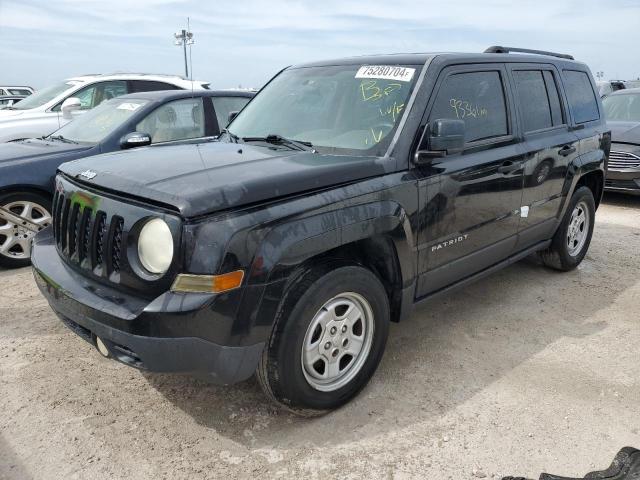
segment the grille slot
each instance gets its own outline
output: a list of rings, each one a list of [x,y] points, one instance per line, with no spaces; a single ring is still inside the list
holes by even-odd
[[[111,258],[112,270],[115,272],[119,272],[121,267],[121,254],[122,250],[123,228],[124,223],[123,219],[118,217],[114,217],[113,222],[114,226],[113,230],[111,250]]]
[[[124,221],[122,217],[115,215],[111,217],[101,210],[96,210],[78,201],[73,201],[61,194],[55,194],[53,208],[54,217],[53,221],[54,237],[60,253],[70,263],[83,268],[92,270],[95,275],[109,278],[112,273],[120,273],[124,261],[123,250],[123,242],[126,234],[124,230]],[[117,278],[111,280],[118,282]]]
[[[640,168],[640,157],[630,153],[626,152],[615,151],[611,151],[609,157],[608,168],[613,169],[621,169],[636,168]]]

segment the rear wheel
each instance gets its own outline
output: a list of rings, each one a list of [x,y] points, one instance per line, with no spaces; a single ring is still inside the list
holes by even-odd
[[[277,403],[296,413],[309,416],[321,414],[345,404],[365,386],[375,371],[383,354],[388,333],[389,309],[387,293],[377,277],[362,267],[348,266],[329,271],[319,269],[306,274],[289,287],[283,298],[269,344],[265,348],[256,376],[266,394]]]
[[[587,187],[580,187],[573,195],[564,217],[553,238],[551,246],[545,251],[541,252],[541,257],[545,265],[558,270],[565,271],[571,270],[578,266],[586,255],[592,237],[595,219],[595,202],[591,190]]]
[[[19,222],[8,220],[0,216],[0,266],[7,268],[16,268],[30,265],[31,243],[37,229],[42,229],[51,224],[51,201],[43,195],[29,192],[22,192],[0,195],[0,206],[23,220]]]

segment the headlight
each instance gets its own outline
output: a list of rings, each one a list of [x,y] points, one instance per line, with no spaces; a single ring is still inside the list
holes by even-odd
[[[138,254],[140,261],[146,270],[154,274],[162,274],[166,272],[171,264],[173,257],[173,237],[169,228],[165,221],[159,218],[154,218],[146,223],[141,230],[138,239]]]

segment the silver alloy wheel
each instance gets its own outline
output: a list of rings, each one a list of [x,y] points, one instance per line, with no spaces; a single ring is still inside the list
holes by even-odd
[[[588,234],[590,223],[589,211],[585,202],[581,201],[576,204],[570,218],[567,233],[567,244],[569,256],[576,257],[581,251],[585,244]]]
[[[349,383],[359,372],[366,361],[370,351],[374,332],[374,320],[373,311],[368,301],[362,296],[353,292],[345,292],[334,297],[325,303],[315,315],[308,328],[304,340],[301,355],[302,368],[306,379],[310,386],[319,391],[329,392],[337,390]]]
[[[35,233],[21,225],[15,224],[0,218],[0,255],[14,259],[29,259],[31,254],[31,242]],[[46,208],[36,202],[19,200],[3,205],[4,208],[44,228],[51,223],[51,214]]]

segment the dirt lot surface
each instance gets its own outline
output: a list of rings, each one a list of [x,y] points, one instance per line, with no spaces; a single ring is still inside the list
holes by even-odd
[[[29,269],[0,272],[0,478],[20,479],[303,478],[408,478],[445,479],[500,478],[504,475],[522,475],[537,478],[542,471],[575,476],[606,467],[622,446],[640,446],[640,199],[608,195],[597,215],[597,224],[590,252],[580,268],[566,275],[549,271],[530,261],[521,262],[468,288],[425,306],[406,322],[392,326],[385,358],[372,382],[354,402],[334,413],[312,420],[298,418],[267,404],[255,380],[231,387],[214,387],[186,377],[145,374],[101,357],[89,345],[70,332],[54,317],[35,285]]]

